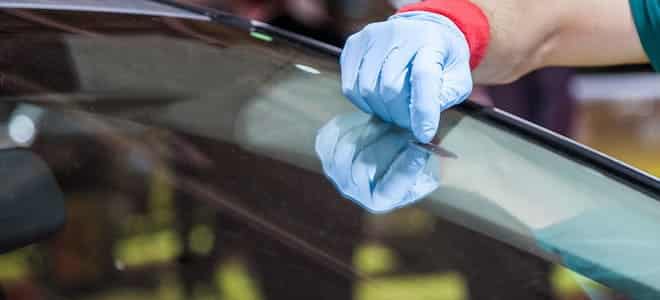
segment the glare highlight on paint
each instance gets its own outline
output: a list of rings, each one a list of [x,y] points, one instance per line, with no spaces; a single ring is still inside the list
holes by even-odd
[[[250,32],[250,35],[255,38],[266,42],[272,42],[273,38],[270,36],[266,34],[254,31]]]
[[[317,75],[321,73],[319,70],[310,66],[305,65],[301,64],[295,64],[295,67],[300,70],[311,74]]]
[[[36,132],[36,128],[34,122],[28,117],[24,115],[16,115],[10,122],[8,130],[10,138],[16,143],[21,145],[30,143],[33,139]]]

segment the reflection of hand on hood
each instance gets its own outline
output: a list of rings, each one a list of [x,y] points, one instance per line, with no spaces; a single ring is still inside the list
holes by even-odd
[[[410,204],[422,198],[437,188],[439,183],[432,169],[438,164],[429,163],[431,155],[411,143],[414,139],[410,132],[361,113],[352,113],[337,117],[324,126],[318,133],[316,141],[316,151],[321,160],[325,174],[330,178],[343,195],[371,212],[382,213]]]

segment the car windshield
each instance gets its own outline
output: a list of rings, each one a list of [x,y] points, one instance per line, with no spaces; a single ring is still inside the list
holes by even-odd
[[[360,114],[341,94],[336,56],[322,47],[305,44],[266,26],[243,29],[205,21],[123,14],[9,9],[0,14],[2,34],[0,69],[1,146],[5,151],[26,150],[44,160],[62,192],[66,209],[65,224],[47,240],[0,256],[0,282],[9,299],[67,298],[80,299],[212,298],[241,299],[565,299],[623,294],[635,299],[653,299],[660,296],[660,271],[651,263],[660,259],[660,193],[657,180],[500,112],[468,104],[442,114],[440,154],[433,154],[431,167],[440,177],[440,188],[416,204],[387,214],[373,215],[343,197],[325,175],[314,144],[320,129],[337,117]],[[20,166],[13,166],[13,173],[22,174]],[[0,220],[12,209],[2,209]]]

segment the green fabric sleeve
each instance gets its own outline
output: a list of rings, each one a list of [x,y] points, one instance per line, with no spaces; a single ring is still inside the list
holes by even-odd
[[[631,8],[636,27],[643,45],[645,51],[650,59],[653,66],[656,71],[660,72],[660,0],[630,0]]]

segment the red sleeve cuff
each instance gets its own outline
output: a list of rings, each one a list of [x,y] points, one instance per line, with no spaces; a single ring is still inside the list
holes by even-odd
[[[397,13],[416,11],[423,11],[435,13],[446,17],[453,21],[466,37],[470,50],[471,55],[470,62],[470,68],[475,69],[485,57],[490,39],[490,27],[488,19],[481,9],[473,3],[467,0],[429,0],[412,4],[402,7]]]

